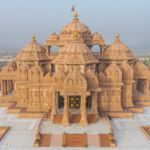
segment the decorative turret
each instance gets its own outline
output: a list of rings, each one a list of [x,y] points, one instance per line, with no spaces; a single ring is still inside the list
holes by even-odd
[[[17,61],[19,60],[24,61],[29,60],[27,61],[32,60],[37,60],[35,61],[42,60],[48,60],[48,57],[46,55],[46,51],[44,47],[36,42],[34,33],[32,36],[32,39],[30,43],[23,47],[23,48],[19,53],[19,55],[14,59]]]
[[[114,59],[113,60],[117,59],[122,60],[127,60],[133,58],[131,59],[135,59],[135,58],[131,53],[131,51],[128,47],[128,46],[121,42],[119,38],[119,34],[117,33],[115,41],[109,45],[107,47],[104,52],[104,54],[103,58],[108,59],[106,58],[110,59]]]

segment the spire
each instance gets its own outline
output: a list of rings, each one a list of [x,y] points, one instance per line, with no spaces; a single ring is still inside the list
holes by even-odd
[[[77,32],[75,30],[74,37],[77,38]]]
[[[117,32],[116,37],[117,38],[119,38],[119,34]]]
[[[33,39],[35,39],[35,35],[33,33],[32,38]]]
[[[78,15],[76,11],[74,14],[74,18],[77,18]]]

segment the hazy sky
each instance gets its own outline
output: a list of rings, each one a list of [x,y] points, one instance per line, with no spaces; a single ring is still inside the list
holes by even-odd
[[[102,35],[108,45],[109,44],[114,41],[116,33],[119,33],[120,37],[120,40],[130,47],[139,47],[141,50],[143,45],[144,48],[148,47],[150,51],[150,0],[0,0],[0,47],[16,47],[21,48],[30,42],[32,34],[36,34],[35,35],[37,42],[43,45],[50,34],[52,34],[54,30],[58,35],[63,26],[64,26],[72,21],[73,17],[73,13],[71,10],[72,4],[76,4],[75,10],[77,11],[79,20],[81,22],[88,26],[92,33],[95,33],[96,30]]]

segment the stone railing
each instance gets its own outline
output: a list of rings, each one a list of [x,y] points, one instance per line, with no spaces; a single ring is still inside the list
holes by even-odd
[[[0,142],[2,139],[10,128],[10,126],[1,126],[0,129]]]
[[[49,55],[58,55],[58,52],[50,52]]]
[[[140,126],[140,128],[150,141],[150,133],[147,132],[148,128],[150,131],[150,126]]]
[[[92,55],[100,55],[100,52],[92,52]]]
[[[108,121],[110,126],[110,131],[109,135],[110,139],[110,143],[111,147],[116,147],[115,136],[114,138],[113,128],[109,119],[108,117]]]

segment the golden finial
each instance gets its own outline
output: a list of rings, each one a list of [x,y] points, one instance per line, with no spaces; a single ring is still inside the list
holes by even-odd
[[[77,37],[77,32],[75,30],[74,37]]]
[[[33,33],[32,38],[33,39],[35,39],[35,35]]]
[[[119,34],[117,32],[116,37],[117,38],[119,38]]]
[[[78,15],[76,11],[74,14],[74,18],[77,18]]]

